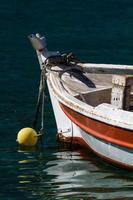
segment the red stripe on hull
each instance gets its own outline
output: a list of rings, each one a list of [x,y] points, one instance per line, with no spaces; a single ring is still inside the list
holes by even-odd
[[[123,146],[124,147],[133,149],[133,131],[125,129],[120,128],[115,126],[110,125],[85,116],[69,108],[62,104],[60,104],[61,107],[63,111],[73,123],[74,123],[87,133],[93,135],[93,136],[108,142],[110,142],[119,146]]]

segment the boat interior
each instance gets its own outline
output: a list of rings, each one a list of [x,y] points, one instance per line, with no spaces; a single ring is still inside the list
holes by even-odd
[[[71,95],[72,95],[78,99],[94,107],[95,107],[103,103],[111,104],[111,105],[115,106],[120,109],[131,111],[133,111],[133,76],[118,75],[102,74],[81,73],[78,73],[75,71],[71,72],[66,72],[61,75],[62,84],[66,91]]]

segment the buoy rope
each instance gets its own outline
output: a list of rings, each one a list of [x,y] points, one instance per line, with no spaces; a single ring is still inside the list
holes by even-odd
[[[41,144],[41,147],[43,147],[43,141],[44,127],[44,106],[45,94],[46,76],[46,74],[44,68],[41,75],[42,75],[41,81],[42,80],[41,84],[42,82],[42,94],[41,98],[42,96],[41,105],[41,127],[39,131],[40,140]]]
[[[42,76],[42,99],[41,112],[41,129],[39,130],[44,130],[44,104],[45,90],[45,85],[46,77],[43,71]]]
[[[39,131],[39,135],[41,135],[44,129],[44,99],[45,95],[44,94],[45,88],[46,74],[45,65],[42,69],[40,77],[40,83],[39,87],[38,98],[36,108],[35,117],[33,121],[33,128],[36,129],[37,124],[39,116],[40,113],[41,116],[41,127]]]
[[[33,122],[33,128],[36,129],[36,127],[39,115],[40,108],[41,104],[41,101],[42,91],[43,93],[42,88],[42,76],[41,74],[40,83],[38,95],[38,98],[36,108],[35,116]]]

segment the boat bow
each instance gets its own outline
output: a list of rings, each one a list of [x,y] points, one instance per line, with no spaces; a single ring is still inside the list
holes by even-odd
[[[133,168],[132,153],[133,155],[133,80],[133,66],[124,65],[81,63],[73,54],[61,54],[58,52],[50,52],[47,50],[45,38],[37,34],[29,37],[36,51],[42,72],[47,78],[47,82],[53,108],[57,125],[58,132],[65,141],[78,141],[79,144],[85,144],[91,148],[96,153],[105,159],[113,163],[129,168]]]

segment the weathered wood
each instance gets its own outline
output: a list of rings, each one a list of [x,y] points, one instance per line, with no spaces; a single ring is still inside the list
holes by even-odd
[[[111,101],[112,105],[118,106],[116,107],[122,109],[126,110],[130,110],[130,108],[132,100],[131,100],[132,98],[131,89],[133,85],[133,76],[129,75],[114,75],[112,81],[113,84],[112,91],[111,97],[112,95]]]

